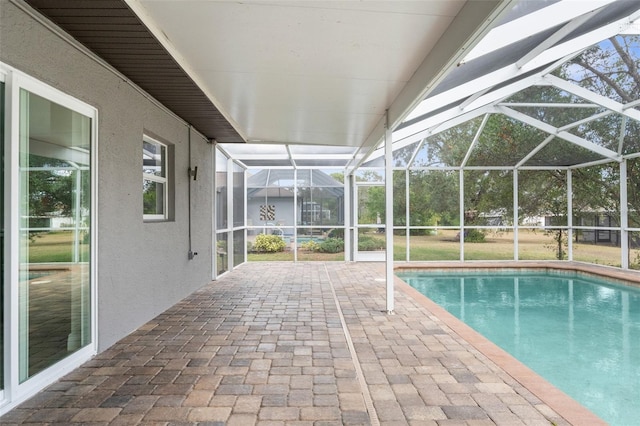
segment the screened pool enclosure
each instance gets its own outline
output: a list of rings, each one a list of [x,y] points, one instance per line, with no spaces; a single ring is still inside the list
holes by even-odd
[[[218,144],[216,151],[216,274],[248,260],[386,260],[391,253],[394,261],[499,260],[571,260],[636,269],[640,269],[640,43],[637,2],[612,2],[592,11],[568,18],[541,20],[542,4],[533,10],[510,15],[475,47],[451,74],[447,75],[398,126],[386,130],[384,139],[359,146],[324,146],[273,144]],[[285,242],[273,253],[255,245],[258,235],[270,235]]]

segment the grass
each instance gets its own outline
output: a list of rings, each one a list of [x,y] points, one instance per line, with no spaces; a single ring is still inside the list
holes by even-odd
[[[29,243],[29,263],[48,263],[73,262],[73,249],[74,231],[60,231],[54,232],[38,233],[31,236]],[[89,244],[80,244],[80,256],[83,261],[89,260]]]
[[[443,261],[460,259],[460,245],[456,238],[457,230],[440,230],[437,235],[419,236],[410,236],[410,260],[415,261]],[[484,242],[473,243],[469,242],[464,243],[465,260],[514,260],[514,245],[512,232],[488,232]],[[518,236],[519,260],[556,260],[555,252],[556,246],[552,236],[542,231],[520,230]],[[597,245],[573,242],[574,260],[620,267],[620,248],[601,244]],[[319,261],[344,260],[344,253],[330,254],[306,252],[299,249],[298,254],[298,260]],[[247,261],[293,260],[293,251],[272,254],[260,254],[250,253]],[[397,235],[394,238],[394,258],[397,262],[406,260],[406,237]],[[630,254],[630,260],[640,259],[640,250],[632,250]]]
[[[56,232],[40,233],[32,236],[29,246],[29,263],[51,263],[72,262],[74,232],[69,230]],[[410,260],[415,261],[460,260],[459,243],[456,239],[457,230],[442,230],[436,235],[410,237]],[[464,242],[465,260],[513,260],[513,232],[490,233],[486,235],[486,242],[478,243]],[[528,231],[520,230],[519,235],[519,260],[555,260],[555,244],[551,236],[541,231]],[[621,248],[600,244],[574,243],[574,260],[620,267]],[[344,253],[323,253],[313,252],[298,248],[298,261],[344,261]],[[249,253],[247,261],[294,261],[294,253],[291,249],[276,253]],[[406,237],[395,235],[394,240],[394,258],[398,261],[406,261]],[[632,269],[640,269],[640,249],[631,249],[630,260]],[[80,244],[81,259],[89,259],[89,244]]]

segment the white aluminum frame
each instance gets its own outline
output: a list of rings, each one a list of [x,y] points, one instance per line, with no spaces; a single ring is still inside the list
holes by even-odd
[[[143,221],[161,221],[168,220],[169,214],[169,202],[168,198],[169,194],[169,183],[171,179],[169,167],[169,157],[170,153],[169,146],[165,143],[159,141],[151,136],[144,134],[143,137],[143,147],[145,142],[162,147],[165,154],[165,160],[163,166],[164,176],[159,176],[152,174],[148,174],[144,172],[144,164],[143,167],[143,181],[148,180],[154,182],[163,184],[163,214],[143,214]]]
[[[5,258],[9,258],[5,264],[4,291],[4,366],[5,378],[3,398],[0,402],[0,415],[16,406],[94,356],[97,352],[98,332],[97,258],[98,220],[97,208],[98,204],[97,178],[98,174],[97,152],[98,142],[98,109],[16,69],[0,62],[0,74],[5,76],[5,169],[4,178],[5,200]],[[90,270],[89,277],[91,342],[84,347],[23,382],[19,382],[19,281],[19,213],[18,209],[19,165],[19,144],[20,106],[19,97],[21,88],[90,118],[91,122],[91,181]]]

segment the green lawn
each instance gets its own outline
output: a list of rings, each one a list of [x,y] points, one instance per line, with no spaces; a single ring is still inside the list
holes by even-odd
[[[456,238],[457,230],[442,230],[436,235],[410,237],[410,257],[412,261],[435,261],[460,260],[460,246]],[[29,263],[72,262],[74,233],[70,231],[40,233],[32,236],[29,246]],[[485,242],[479,243],[464,242],[465,260],[513,260],[513,233],[509,232],[487,233]],[[524,260],[555,260],[555,247],[552,237],[541,231],[521,231],[519,233],[519,259]],[[574,243],[574,260],[620,267],[620,248],[604,245]],[[298,261],[344,261],[344,253],[325,253],[311,252],[298,246]],[[294,252],[289,249],[278,253],[249,253],[247,261],[294,261]],[[394,258],[398,261],[406,260],[406,237],[396,235],[394,239]],[[639,269],[640,249],[632,249],[630,255],[633,269]],[[80,244],[82,260],[89,259],[89,244]]]
[[[460,259],[460,245],[456,238],[457,230],[440,230],[437,235],[421,236],[410,236],[410,261],[454,261]],[[465,260],[513,260],[514,245],[512,232],[502,232],[496,233],[488,232],[484,242],[464,242]],[[555,245],[552,236],[542,231],[519,230],[519,260],[555,260]],[[613,266],[620,266],[620,248],[604,245],[598,245],[579,243],[574,243],[574,260]],[[344,253],[333,254],[313,253],[299,249],[298,254],[298,260],[321,261],[344,260]],[[279,253],[267,254],[249,253],[248,261],[293,260],[293,251]],[[394,258],[398,261],[406,260],[406,237],[395,235],[394,240]],[[640,250],[632,250],[630,256],[632,261],[640,256]]]
[[[31,235],[29,242],[29,263],[61,263],[73,261],[73,245],[74,231],[58,231],[56,232],[44,232]],[[80,244],[80,254],[82,261],[88,261],[89,257],[89,244]]]

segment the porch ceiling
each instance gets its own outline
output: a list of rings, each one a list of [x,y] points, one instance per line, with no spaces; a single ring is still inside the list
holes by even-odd
[[[389,111],[390,126],[398,124],[487,32],[492,22],[510,8],[513,0],[369,1],[290,1],[106,0],[25,0],[30,4],[208,137],[221,142],[251,142],[373,147],[383,136],[385,111]]]

